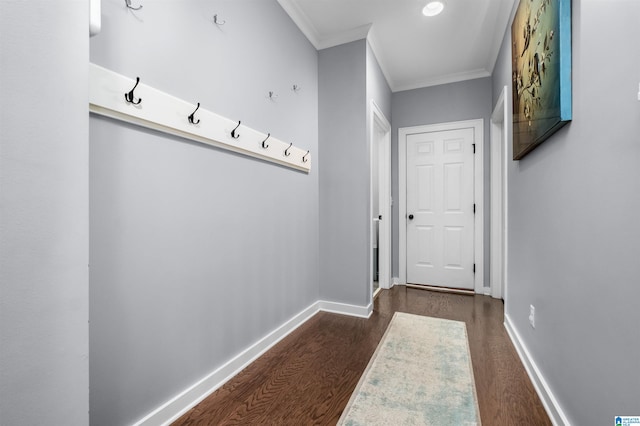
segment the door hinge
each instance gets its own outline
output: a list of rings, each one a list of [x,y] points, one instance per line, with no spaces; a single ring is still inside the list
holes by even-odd
[[[474,142],[472,145],[473,149],[473,152],[475,155],[476,151],[476,145]]]
[[[476,214],[476,205],[474,202],[473,207],[473,213]]]
[[[474,262],[473,267],[473,272],[475,275],[476,271],[476,265]]]

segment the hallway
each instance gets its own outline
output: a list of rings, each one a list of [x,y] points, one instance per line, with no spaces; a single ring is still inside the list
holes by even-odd
[[[337,419],[395,310],[467,321],[483,425],[546,424],[590,426],[608,424],[619,415],[640,415],[640,285],[640,225],[636,217],[640,207],[640,56],[628,44],[640,38],[640,0],[588,0],[571,2],[572,121],[520,160],[513,160],[513,24],[518,1],[466,0],[450,4],[493,4],[503,19],[500,26],[487,23],[461,6],[469,20],[451,15],[450,36],[413,38],[419,45],[441,47],[452,61],[434,61],[424,48],[417,56],[436,70],[470,56],[484,59],[481,74],[444,72],[445,79],[414,80],[415,86],[396,85],[378,48],[382,41],[368,24],[331,41],[310,36],[281,4],[318,5],[319,12],[340,13],[319,1],[285,0],[131,2],[102,1],[96,14],[81,0],[4,1],[0,7],[0,425],[147,426],[177,418],[207,395],[208,400],[182,420],[184,424],[272,421],[331,423]],[[501,297],[443,295],[404,288],[400,233],[409,218],[401,215],[401,129],[481,119],[482,195],[473,198],[482,219],[483,239],[476,238],[476,293]],[[375,105],[390,124],[389,214],[382,213],[390,231],[389,283],[401,286],[380,293],[371,319],[373,265],[371,152]],[[180,136],[89,112],[90,89],[101,86],[89,76],[90,63],[130,79],[110,92],[127,114],[160,110],[168,122],[195,130],[221,129],[217,137],[240,151],[227,151]],[[287,158],[287,149],[261,146],[267,136],[309,151],[309,173],[238,153],[245,147]],[[460,28],[494,29],[491,43],[473,39],[459,55],[447,47]],[[341,314],[319,313],[224,386],[225,380],[320,309]],[[402,30],[409,18],[433,28],[414,0],[383,0],[375,4],[415,6],[415,14],[397,24]],[[489,268],[496,256],[490,230],[502,229],[503,268]],[[238,140],[229,126],[210,126],[205,110],[242,125]],[[490,200],[502,190],[504,224],[496,226]],[[155,101],[153,88],[184,102],[183,109]],[[89,36],[89,16],[99,16],[104,26],[97,35]],[[137,107],[126,99],[139,77],[135,98],[144,100]],[[498,115],[503,125],[502,139],[491,135]],[[330,0],[330,4],[361,5],[369,2]],[[500,163],[502,183],[490,170]],[[505,114],[492,114],[500,102]],[[500,149],[502,162],[489,155]]]
[[[247,424],[335,424],[341,414],[393,315],[397,311],[461,321],[466,322],[482,421],[484,425],[547,425],[551,423],[503,327],[503,301],[480,295],[471,296],[441,293],[396,286],[390,290],[382,290],[376,300],[374,312],[368,320],[321,312],[317,314],[235,377],[178,420],[174,425]]]

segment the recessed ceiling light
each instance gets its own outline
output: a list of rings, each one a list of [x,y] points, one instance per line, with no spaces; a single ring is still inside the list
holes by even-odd
[[[432,1],[427,4],[423,9],[422,13],[426,16],[435,16],[441,13],[444,8],[444,4],[442,2],[438,1]]]

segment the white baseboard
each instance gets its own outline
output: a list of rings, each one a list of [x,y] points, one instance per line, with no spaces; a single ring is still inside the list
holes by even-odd
[[[369,318],[373,311],[373,306],[371,302],[368,306],[360,306],[341,303],[335,302],[323,301],[319,301],[319,308],[321,311],[340,314],[364,318]]]
[[[315,302],[279,327],[261,339],[217,369],[155,410],[135,424],[135,426],[150,426],[169,425],[241,371],[269,349],[309,319],[319,311],[319,302]]]
[[[406,283],[401,282],[399,277],[393,277],[392,280],[393,284],[392,284],[393,286],[400,285],[405,285]]]
[[[531,356],[527,348],[513,324],[508,315],[505,314],[504,326],[528,374],[537,393],[541,400],[550,419],[554,426],[570,426],[570,423],[559,403],[552,392],[544,377]]]
[[[373,305],[359,306],[327,301],[317,301],[293,317],[223,365],[158,408],[134,424],[134,426],[164,426],[169,425],[227,382],[272,347],[320,311],[335,313],[352,316],[368,318],[373,310]]]

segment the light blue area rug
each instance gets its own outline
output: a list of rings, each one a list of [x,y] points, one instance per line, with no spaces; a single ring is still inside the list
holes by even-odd
[[[346,426],[367,425],[457,425],[481,425],[465,323],[396,312],[337,424]]]

